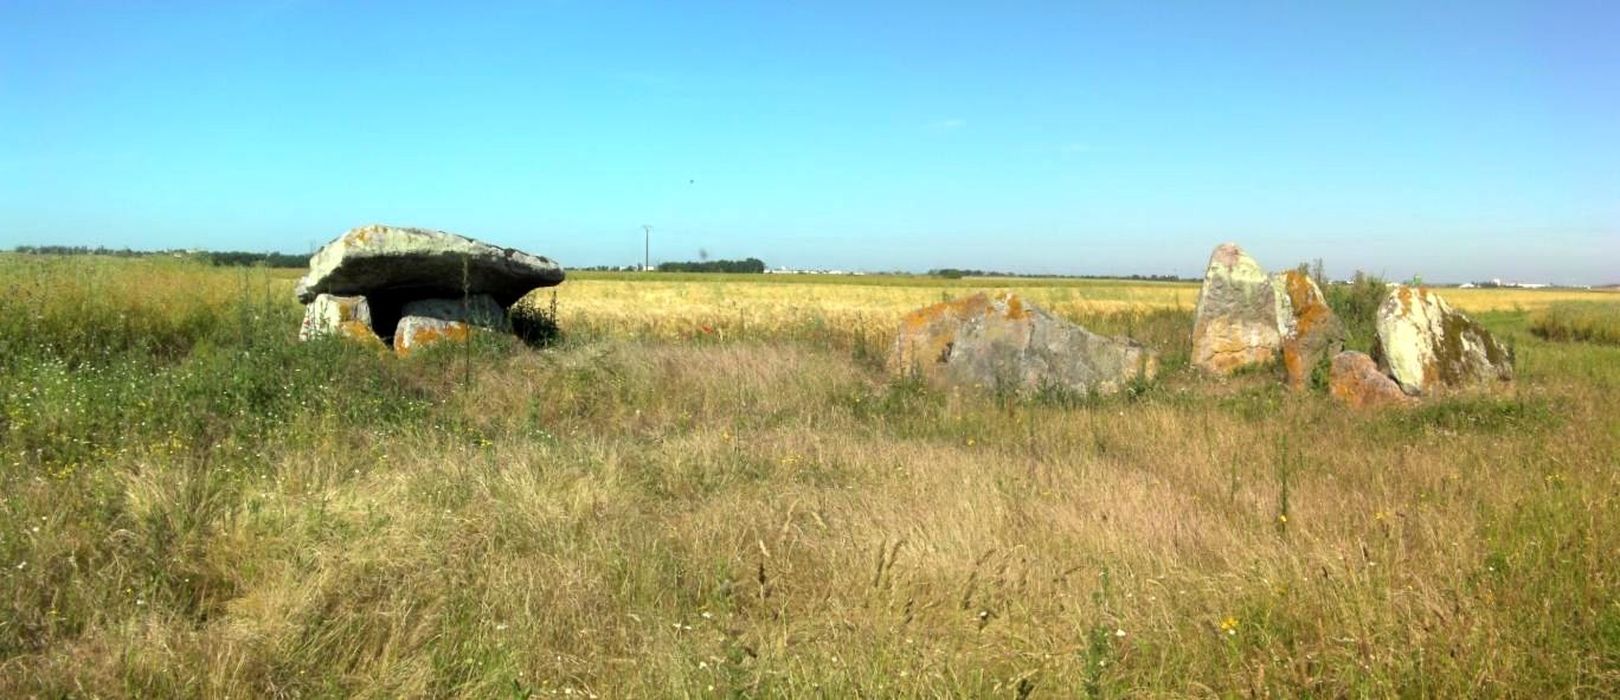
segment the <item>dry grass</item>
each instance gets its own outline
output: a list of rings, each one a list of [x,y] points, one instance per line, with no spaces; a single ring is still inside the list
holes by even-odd
[[[1026,400],[934,390],[883,376],[837,333],[806,333],[802,316],[881,329],[881,315],[938,299],[942,287],[652,283],[577,279],[559,293],[565,329],[590,314],[593,329],[542,353],[504,344],[477,347],[469,384],[454,352],[394,361],[332,343],[294,344],[296,305],[276,296],[258,335],[241,337],[231,325],[257,298],[213,300],[218,326],[176,354],[119,349],[73,371],[60,368],[53,344],[11,356],[7,371],[0,572],[0,694],[349,696],[806,696],[1605,695],[1620,692],[1620,539],[1620,432],[1614,420],[1620,349],[1543,343],[1524,333],[1524,313],[1485,314],[1485,321],[1518,342],[1521,380],[1513,392],[1382,414],[1347,413],[1318,395],[1288,396],[1263,374],[1215,384],[1178,369],[1141,394],[1103,399]],[[1192,305],[1161,289],[1076,285],[1027,292],[1073,317],[1119,324],[1108,303]],[[723,320],[740,298],[745,332],[693,342],[660,326]],[[212,270],[181,270],[226,288]]]

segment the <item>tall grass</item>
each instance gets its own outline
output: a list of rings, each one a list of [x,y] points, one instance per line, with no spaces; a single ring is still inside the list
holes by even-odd
[[[885,345],[797,310],[738,335],[668,336],[608,325],[571,332],[567,295],[559,302],[565,338],[542,352],[492,338],[473,347],[470,377],[456,349],[398,359],[335,341],[297,344],[297,307],[281,274],[140,262],[96,267],[37,261],[6,276],[0,406],[0,696],[752,696],[1609,695],[1620,691],[1619,487],[1612,466],[1620,349],[1523,339],[1518,390],[1383,414],[1348,413],[1322,397],[1292,395],[1260,375],[1211,384],[1173,362],[1159,382],[1121,396],[1056,402],[944,391],[885,376],[861,356]],[[1187,311],[1064,313],[1106,333],[1130,332],[1174,358],[1186,354]],[[1524,314],[1483,315],[1496,331],[1521,334]],[[21,304],[23,282],[50,291]]]
[[[1529,331],[1542,339],[1564,342],[1585,342],[1609,345],[1620,345],[1620,302],[1603,303],[1593,302],[1566,302],[1552,305],[1533,314],[1530,321]]]

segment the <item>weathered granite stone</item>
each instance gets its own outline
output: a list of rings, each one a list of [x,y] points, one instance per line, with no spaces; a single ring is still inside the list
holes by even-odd
[[[1363,352],[1347,351],[1336,354],[1332,360],[1329,387],[1329,392],[1331,396],[1355,408],[1370,408],[1383,406],[1406,405],[1416,401],[1404,393],[1399,385],[1383,373],[1372,358]]]
[[[465,295],[488,295],[504,308],[534,289],[559,284],[565,279],[563,269],[552,260],[508,248],[495,247],[460,235],[424,229],[372,225],[355,228],[325,246],[311,258],[309,273],[297,284],[296,293],[301,302],[310,303],[321,293],[370,296],[374,305],[399,305],[411,300],[434,298],[459,298]]]
[[[1344,325],[1328,305],[1320,288],[1310,276],[1298,270],[1290,270],[1273,276],[1274,288],[1282,310],[1279,315],[1282,338],[1281,351],[1287,382],[1291,389],[1300,390],[1306,388],[1313,370],[1323,361],[1336,355],[1342,350],[1347,334]]]
[[[1228,374],[1246,366],[1265,364],[1274,360],[1280,351],[1282,340],[1281,316],[1284,312],[1276,287],[1261,267],[1235,244],[1225,243],[1215,249],[1210,259],[1196,308],[1192,342],[1192,363],[1212,373]]]
[[[1378,341],[1376,358],[1380,365],[1408,394],[1417,395],[1435,391],[1485,387],[1514,378],[1512,353],[1475,321],[1451,307],[1437,294],[1425,288],[1396,286],[1379,308],[1376,320]]]
[[[367,300],[364,296],[338,296],[327,294],[320,294],[305,307],[305,315],[300,328],[299,339],[304,342],[317,337],[334,334],[363,342],[380,344],[381,340],[373,331],[371,314]]]
[[[927,379],[951,385],[1004,389],[1025,392],[1050,387],[1085,393],[1113,393],[1135,378],[1152,378],[1157,372],[1157,355],[1134,340],[1099,335],[1056,317],[1010,293],[991,296],[982,293],[920,309],[904,317],[888,362],[892,372],[917,373]]]
[[[402,308],[402,314],[393,335],[393,345],[397,354],[405,356],[422,347],[443,341],[466,342],[476,330],[508,331],[510,327],[505,312],[494,299],[486,295],[477,295],[465,299],[426,299],[406,303]]]

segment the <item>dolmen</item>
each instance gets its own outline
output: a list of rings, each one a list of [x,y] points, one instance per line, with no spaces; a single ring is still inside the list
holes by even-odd
[[[306,305],[300,340],[332,334],[392,348],[400,356],[441,340],[465,341],[477,330],[510,332],[509,307],[534,289],[559,285],[565,278],[563,267],[548,258],[492,245],[449,232],[369,224],[352,230],[325,245],[311,258],[309,272],[296,284],[296,296]]]
[[[1319,285],[1300,269],[1271,275],[1234,243],[1222,243],[1211,254],[1196,308],[1192,341],[1192,364],[1214,375],[1229,375],[1244,369],[1281,364],[1288,387],[1304,391],[1318,366],[1327,369],[1328,394],[1357,408],[1411,404],[1426,396],[1492,387],[1513,379],[1513,353],[1479,325],[1427,288],[1393,285],[1376,313],[1376,335],[1372,354],[1346,350],[1347,330],[1328,305]]]
[[[981,293],[916,310],[903,319],[887,363],[892,373],[918,377],[936,384],[973,387],[1024,394],[1052,388],[1082,394],[1106,394],[1120,391],[1135,379],[1151,379],[1158,370],[1157,354],[1134,340],[1097,334],[1059,318],[1011,293],[992,295]]]

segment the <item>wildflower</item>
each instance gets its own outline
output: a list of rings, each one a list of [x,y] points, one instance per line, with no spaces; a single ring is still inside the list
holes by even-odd
[[[1288,522],[1288,518],[1286,514],[1279,514],[1278,519],[1279,524],[1285,524]]]
[[[1228,616],[1221,621],[1220,626],[1221,631],[1229,635],[1235,635],[1238,624],[1238,620],[1234,617]]]
[[[1121,638],[1127,636],[1126,630],[1121,629],[1116,629],[1114,633],[1114,637]]]

